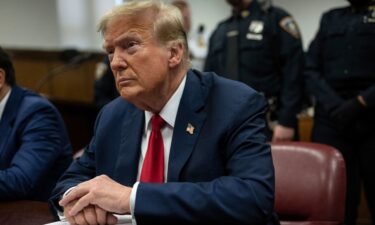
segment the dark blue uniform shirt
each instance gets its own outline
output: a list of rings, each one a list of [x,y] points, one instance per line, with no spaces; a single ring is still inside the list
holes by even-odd
[[[259,91],[265,94],[267,98],[277,98],[277,114],[279,123],[284,126],[293,127],[296,125],[296,115],[300,109],[300,105],[302,97],[302,83],[303,53],[301,40],[298,28],[296,24],[289,14],[282,9],[271,6],[268,10],[263,10],[257,2],[253,0],[247,12],[242,12],[239,19],[238,48],[239,71],[238,80],[247,84]],[[213,71],[220,75],[229,76],[226,72],[227,42],[228,27],[234,17],[232,17],[220,23],[210,38],[209,52],[206,60],[205,71]]]
[[[317,100],[319,113],[328,114],[337,107],[344,101],[359,95],[363,96],[369,108],[374,108],[375,104],[375,4],[373,0],[369,7],[361,9],[355,9],[351,7],[340,8],[332,10],[324,14],[321,20],[320,28],[315,39],[310,46],[306,61],[306,69],[305,73],[308,87]]]

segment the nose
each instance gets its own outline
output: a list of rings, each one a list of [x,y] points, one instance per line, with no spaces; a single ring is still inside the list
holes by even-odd
[[[116,49],[113,54],[112,61],[111,59],[110,65],[112,70],[115,71],[121,71],[126,69],[127,68],[127,64],[125,60],[125,58],[123,54],[121,54],[121,51]]]

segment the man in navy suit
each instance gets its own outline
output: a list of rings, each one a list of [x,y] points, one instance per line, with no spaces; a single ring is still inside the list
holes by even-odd
[[[63,122],[58,112],[52,104],[40,96],[27,90],[21,88],[16,85],[14,69],[11,61],[7,53],[0,47],[0,200],[12,200],[25,199],[46,201],[60,176],[67,168],[72,160],[72,154],[71,147],[64,126]]]
[[[271,155],[270,146],[266,143],[264,114],[267,108],[264,97],[244,84],[222,78],[213,73],[205,73],[189,70],[189,57],[186,36],[183,26],[181,15],[175,7],[156,1],[134,1],[116,7],[102,18],[99,28],[104,37],[104,49],[108,53],[117,88],[121,96],[104,107],[98,116],[95,127],[95,134],[82,157],[71,165],[55,188],[52,202],[61,206],[67,220],[72,224],[113,224],[117,222],[113,214],[131,214],[134,224],[271,224],[275,222],[273,213],[274,195],[274,170]],[[160,132],[163,139],[164,152],[162,160],[163,180],[159,183],[144,182],[143,177],[149,152],[153,148],[147,148],[147,143],[152,139],[154,130],[154,118],[160,118],[166,122]]]

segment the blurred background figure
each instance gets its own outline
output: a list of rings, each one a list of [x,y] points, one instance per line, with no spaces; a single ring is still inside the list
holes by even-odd
[[[94,99],[95,105],[99,108],[101,108],[115,98],[119,96],[119,94],[116,88],[114,78],[109,62],[108,57],[104,57],[103,61],[97,64],[96,69],[94,88]]]
[[[10,58],[6,52],[0,46],[0,156],[0,201],[18,200],[23,199],[44,201],[48,200],[50,194],[60,176],[70,164],[72,160],[72,151],[64,124],[59,113],[51,103],[37,94],[17,86],[15,79],[15,72]]]
[[[322,15],[319,31],[311,44],[307,55],[305,76],[309,91],[316,99],[314,124],[312,135],[312,141],[328,144],[333,146],[340,150],[345,158],[347,171],[347,195],[345,224],[356,224],[357,213],[360,196],[360,181],[362,177],[367,202],[374,225],[375,211],[375,132],[374,128],[375,120],[375,65],[374,61],[375,47],[375,1],[367,0],[349,0],[351,5],[347,7],[334,9]]]
[[[182,15],[183,16],[184,28],[188,36],[188,43],[189,47],[191,64],[191,68],[196,69],[202,71],[204,67],[204,64],[208,49],[208,39],[204,24],[200,24],[195,31],[191,31],[192,24],[191,19],[192,11],[191,13],[191,8],[188,2],[184,0],[174,0],[171,4],[179,8]]]
[[[277,141],[297,139],[297,115],[300,109],[302,98],[302,88],[303,82],[302,78],[303,58],[303,54],[301,36],[297,24],[289,13],[277,7],[272,6],[271,1],[233,0],[226,0],[232,7],[232,16],[226,20],[220,23],[212,35],[209,42],[209,50],[205,65],[205,71],[213,71],[219,74],[224,74],[229,78],[241,81],[249,85],[259,91],[264,93],[269,102],[270,110],[268,117],[269,126],[268,135],[270,140]]]

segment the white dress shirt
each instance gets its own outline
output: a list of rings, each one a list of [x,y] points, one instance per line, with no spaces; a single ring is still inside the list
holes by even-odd
[[[164,182],[167,182],[168,168],[169,158],[171,145],[173,134],[173,129],[174,127],[178,109],[183,92],[185,86],[186,80],[186,75],[175,92],[160,112],[159,115],[163,118],[167,125],[163,127],[161,131],[163,139],[164,149]],[[136,198],[136,194],[142,169],[143,162],[146,155],[147,150],[148,142],[151,132],[151,126],[150,122],[153,115],[154,114],[145,110],[145,122],[144,133],[142,137],[141,149],[141,153],[139,162],[138,169],[137,181],[133,187],[130,198],[130,205],[131,213],[133,216],[133,225],[136,225],[134,214],[134,209]]]
[[[6,94],[2,100],[0,100],[0,122],[5,108],[5,106],[7,102],[11,92],[11,89],[10,89],[7,94]]]

